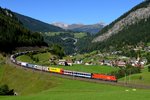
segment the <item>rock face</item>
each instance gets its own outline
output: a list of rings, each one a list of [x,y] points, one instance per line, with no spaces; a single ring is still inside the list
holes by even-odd
[[[105,40],[112,36],[112,35],[117,34],[117,33],[125,28],[125,26],[129,26],[137,23],[141,20],[145,19],[146,22],[148,17],[149,19],[150,15],[150,3],[148,6],[141,8],[138,9],[130,13],[124,18],[114,24],[112,28],[111,28],[106,32],[99,36],[92,40],[94,41],[91,42],[100,42]]]

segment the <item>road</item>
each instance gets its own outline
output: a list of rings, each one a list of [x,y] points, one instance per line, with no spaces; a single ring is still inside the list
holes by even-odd
[[[76,44],[78,40],[74,38],[70,37],[66,37],[64,38],[60,38],[63,40],[70,39],[68,38],[75,40],[74,45]]]

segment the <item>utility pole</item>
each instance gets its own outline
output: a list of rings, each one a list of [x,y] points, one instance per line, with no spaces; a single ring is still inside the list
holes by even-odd
[[[127,80],[126,71],[125,73],[124,84],[127,85]]]
[[[72,72],[73,76],[73,81],[74,79],[74,71]]]
[[[124,71],[125,73],[124,84],[127,85],[127,78],[126,71],[126,67],[125,65]]]
[[[129,77],[128,75],[129,79],[129,84],[130,82],[130,80],[131,70],[129,72]]]

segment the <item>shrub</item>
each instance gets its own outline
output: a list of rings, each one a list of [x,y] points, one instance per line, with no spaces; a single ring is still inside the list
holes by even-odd
[[[14,90],[12,88],[10,91],[8,85],[5,84],[5,85],[0,86],[0,95],[14,95]]]

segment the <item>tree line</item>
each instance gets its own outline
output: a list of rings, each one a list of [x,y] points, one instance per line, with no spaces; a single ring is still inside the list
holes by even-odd
[[[130,65],[125,66],[127,67],[120,67],[120,70],[111,72],[111,75],[115,75],[118,79],[124,77],[128,76],[132,74],[141,73],[141,68],[139,67],[134,67]]]

